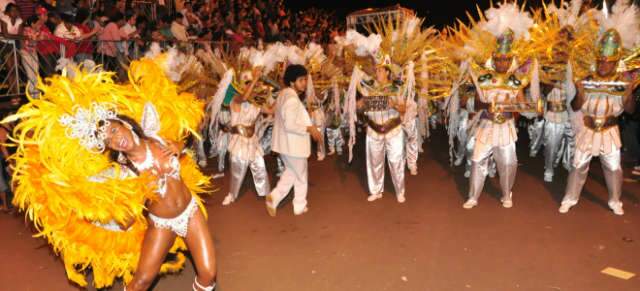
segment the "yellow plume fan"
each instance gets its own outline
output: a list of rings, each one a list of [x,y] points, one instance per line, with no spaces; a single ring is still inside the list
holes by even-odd
[[[203,106],[190,94],[176,94],[175,87],[157,67],[134,62],[131,85],[120,85],[113,82],[113,73],[79,70],[72,77],[65,74],[39,81],[38,88],[42,93],[39,99],[32,99],[15,114],[7,118],[2,122],[18,122],[11,138],[17,153],[10,158],[16,162],[13,180],[15,192],[13,203],[19,207],[34,224],[38,232],[36,236],[44,237],[63,261],[69,280],[81,286],[86,286],[85,274],[88,267],[92,270],[95,288],[109,287],[117,277],[127,282],[131,280],[139,259],[142,241],[147,225],[144,210],[145,201],[157,198],[152,187],[152,178],[146,175],[121,178],[119,167],[110,162],[106,155],[93,153],[82,147],[77,140],[67,137],[66,130],[59,121],[64,114],[74,114],[78,105],[87,108],[94,102],[107,102],[113,104],[121,114],[140,119],[144,105],[148,100],[154,104],[161,116],[172,116],[162,120],[162,130],[160,134],[163,138],[180,141],[196,128],[203,115]],[[209,185],[209,179],[200,172],[192,158],[185,156],[182,160],[182,178],[193,194],[206,192]],[[183,240],[176,240],[171,251],[177,254],[175,261],[162,265],[162,272],[179,271],[185,262],[184,255],[177,253],[185,248]],[[116,222],[123,225],[132,219],[135,223],[126,231],[114,231],[97,225]],[[97,175],[114,168],[110,175]],[[89,177],[103,177],[98,180]]]
[[[160,116],[170,116],[173,118],[167,118],[161,119],[161,130],[159,135],[166,139],[177,141],[183,140],[190,134],[198,136],[198,127],[204,116],[204,102],[200,100],[194,95],[186,92],[178,93],[178,88],[165,74],[163,69],[152,59],[144,58],[140,60],[132,62],[129,69],[129,81],[128,90],[132,93],[131,98],[135,106],[126,114],[138,120],[142,115],[144,104],[151,101],[155,106]]]

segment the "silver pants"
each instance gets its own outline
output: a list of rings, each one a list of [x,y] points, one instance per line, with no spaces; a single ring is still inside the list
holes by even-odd
[[[609,206],[613,207],[616,205],[622,206],[621,198],[622,192],[623,174],[621,166],[621,154],[619,148],[607,154],[601,154],[599,157],[609,193]],[[574,169],[570,172],[565,194],[562,204],[574,205],[578,203],[582,190],[588,175],[590,162],[594,156],[591,152],[584,152],[576,149],[573,163]]]
[[[217,139],[216,144],[217,148],[216,148],[218,160],[218,172],[223,172],[225,168],[225,162],[229,144],[230,134],[228,133],[221,132]]]
[[[461,165],[468,151],[467,143],[468,141],[468,114],[461,115],[456,135],[458,145],[454,153],[455,159],[454,165]]]
[[[276,159],[277,163],[277,167],[278,173],[277,171],[277,176],[281,176],[284,171],[285,171],[285,167],[284,163],[281,158],[279,154]]]
[[[565,168],[570,171],[572,167],[573,160],[572,160],[575,149],[575,134],[570,122],[561,123],[557,123],[541,120],[543,121],[536,121],[529,129],[530,135],[532,139],[530,150],[530,156],[536,156],[541,147],[544,146],[545,172],[553,175],[555,168],[562,162]]]
[[[514,184],[518,165],[516,152],[515,143],[511,143],[505,146],[500,146],[492,147],[486,146],[482,149],[476,149],[471,160],[472,161],[470,181],[469,200],[478,201],[483,189],[486,177],[489,172],[489,161],[492,156],[496,164],[499,176],[502,193],[503,197],[503,201],[507,201],[511,199],[511,191]],[[476,148],[481,143],[476,143]]]
[[[204,139],[202,139],[195,142],[196,154],[197,159],[199,164],[204,164],[206,167],[207,161],[207,154],[204,153]]]
[[[325,139],[324,137],[320,140],[322,141],[317,142],[317,158],[320,160],[324,159],[326,155],[326,148],[325,143]],[[316,126],[317,130],[323,135],[325,134],[325,128],[323,127]]]
[[[465,168],[465,177],[470,177],[471,169],[473,164],[472,159],[473,154],[475,145],[475,138],[476,137],[472,136],[467,138],[466,145],[462,145],[464,148],[464,150],[462,158],[467,157]],[[488,163],[488,176],[492,178],[495,177],[497,170],[496,163],[493,158],[489,158]]]
[[[233,195],[234,198],[238,198],[239,191],[246,175],[248,169],[250,169],[252,174],[257,194],[260,196],[266,196],[270,190],[270,185],[264,159],[262,156],[256,157],[254,161],[250,161],[238,158],[231,154],[231,180],[229,194]]]
[[[270,154],[271,152],[272,136],[273,126],[269,126],[265,131],[261,139],[260,140],[260,144],[265,154]]]
[[[419,134],[417,124],[417,120],[413,118],[413,120],[403,125],[403,129],[406,136],[406,142],[405,146],[406,154],[406,161],[407,165],[410,170],[417,170],[417,163],[419,151]]]
[[[388,162],[391,176],[397,196],[405,194],[405,185],[404,176],[405,172],[404,143],[404,135],[400,132],[391,136],[385,136],[381,138],[376,138],[368,134],[366,138],[366,156],[367,174],[369,190],[372,195],[382,194],[384,188],[385,164],[386,159]]]
[[[340,128],[327,128],[326,130],[326,134],[328,143],[328,147],[329,153],[333,153],[337,151],[340,156],[342,153],[345,142],[342,132]]]

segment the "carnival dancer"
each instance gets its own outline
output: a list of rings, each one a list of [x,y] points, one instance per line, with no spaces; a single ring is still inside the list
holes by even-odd
[[[328,107],[326,112],[327,116],[327,124],[326,133],[328,149],[328,155],[332,155],[337,152],[338,155],[342,155],[345,142],[342,130],[345,124],[342,115],[342,108],[344,92],[338,89],[337,84],[330,90],[331,94]]]
[[[62,258],[68,278],[81,286],[88,285],[82,273],[85,268],[91,267],[95,288],[109,287],[120,276],[130,290],[147,290],[158,274],[180,270],[187,258],[179,251],[189,248],[198,271],[192,289],[202,291],[215,289],[216,263],[214,246],[200,199],[196,194],[204,192],[210,180],[199,171],[192,157],[181,150],[182,144],[191,134],[195,134],[203,115],[204,104],[191,94],[179,93],[158,60],[145,58],[131,63],[129,67],[130,85],[114,84],[114,73],[82,70],[66,70],[63,75],[56,75],[37,85],[42,94],[39,99],[32,99],[5,122],[20,120],[14,131],[17,147],[14,177],[16,185],[14,202],[29,215],[38,229]],[[164,262],[167,253],[176,253],[176,261]]]
[[[313,82],[310,74],[308,74],[307,89],[305,93],[305,102],[313,124],[322,135],[322,143],[318,142],[316,150],[317,152],[317,161],[323,161],[326,156],[326,148],[324,135],[327,121],[324,107],[324,103],[327,98],[327,94],[320,94],[323,98],[319,98],[315,93],[316,88],[314,88]]]
[[[599,157],[601,162],[609,194],[609,200],[608,205],[615,215],[624,215],[623,204],[621,200],[623,177],[621,162],[621,143],[617,117],[624,112],[633,113],[635,109],[635,101],[632,97],[632,92],[638,84],[638,80],[631,77],[626,63],[637,57],[638,45],[640,41],[640,13],[637,6],[626,1],[617,1],[613,7],[610,15],[607,11],[606,2],[601,16],[600,23],[603,32],[594,48],[597,53],[597,60],[595,60],[595,71],[576,83],[577,94],[571,105],[573,109],[583,113],[583,126],[578,133],[576,139],[576,150],[573,161],[574,169],[570,172],[564,197],[559,209],[559,213],[566,213],[577,204],[589,171],[589,165],[593,157]]]
[[[417,159],[420,151],[421,139],[418,129],[418,103],[414,101],[412,102],[407,102],[406,110],[406,114],[404,114],[402,127],[404,132],[405,140],[405,147],[406,163],[411,175],[416,176],[418,173]]]
[[[385,161],[388,162],[398,202],[405,203],[405,187],[404,174],[406,160],[404,154],[404,140],[401,117],[406,109],[406,105],[400,102],[400,88],[392,83],[391,76],[390,60],[388,56],[376,67],[376,81],[370,86],[365,85],[361,87],[361,93],[365,96],[358,101],[358,108],[367,116],[367,127],[366,150],[367,174],[370,194],[368,198],[369,203],[383,197]]]
[[[517,165],[517,158],[515,148],[515,143],[517,139],[513,110],[503,108],[513,107],[518,108],[517,104],[525,104],[524,89],[537,74],[537,66],[529,60],[522,66],[518,66],[518,58],[523,58],[511,49],[516,46],[523,47],[529,36],[528,30],[533,26],[533,21],[527,12],[523,12],[515,3],[504,3],[497,7],[490,8],[485,14],[487,18],[478,23],[477,30],[490,33],[495,39],[496,47],[491,56],[484,67],[479,67],[473,59],[468,70],[477,90],[477,97],[474,101],[475,110],[481,110],[477,122],[472,128],[474,143],[473,152],[471,158],[472,163],[469,183],[470,187],[468,200],[462,205],[466,209],[470,209],[476,206],[483,189],[486,177],[489,171],[489,160],[492,159],[496,162],[502,193],[501,201],[504,208],[511,208],[513,204],[512,197],[512,190],[515,180]],[[533,90],[538,85],[531,84]],[[533,96],[540,95],[535,90]]]
[[[429,67],[421,65],[416,67],[424,49],[430,49],[436,32],[432,29],[421,29],[422,19],[410,17],[409,18],[383,21],[377,25],[378,32],[365,37],[354,30],[349,30],[345,38],[336,39],[339,44],[355,50],[356,55],[370,57],[375,68],[375,78],[371,78],[358,66],[354,66],[345,103],[344,115],[349,125],[349,161],[353,158],[352,150],[355,143],[356,127],[358,120],[356,111],[363,113],[366,118],[366,165],[369,194],[369,203],[382,198],[384,189],[385,164],[388,163],[397,201],[402,204],[406,201],[405,190],[405,170],[407,159],[405,152],[404,120],[408,125],[415,121],[417,108],[415,101],[417,87],[416,72],[421,76],[420,72]],[[417,143],[412,147],[416,155],[410,159],[413,163],[418,152]],[[356,101],[357,90],[362,96],[361,100]],[[412,124],[411,135],[417,129]],[[417,135],[413,135],[412,142],[417,141]],[[407,108],[412,108],[412,112],[407,113]]]
[[[531,138],[530,155],[535,157],[543,145],[545,162],[544,181],[553,182],[554,170],[561,162],[567,170],[571,171],[575,146],[575,132],[572,122],[574,115],[570,105],[576,93],[573,77],[573,72],[570,60],[583,58],[592,48],[592,44],[595,40],[597,26],[592,25],[592,21],[589,20],[589,13],[581,13],[583,1],[579,0],[574,0],[570,2],[563,2],[559,8],[553,3],[545,7],[544,11],[538,15],[547,17],[537,21],[539,27],[533,33],[545,34],[534,37],[548,43],[551,38],[551,50],[540,58],[541,68],[541,80],[545,85],[546,96],[545,101],[546,105],[544,117],[537,120],[530,126],[529,131]]]
[[[262,113],[268,114],[272,113],[271,109],[264,106],[264,100],[260,101],[256,97],[256,85],[259,81],[261,72],[260,68],[256,68],[251,72],[245,72],[242,74],[249,74],[245,78],[249,84],[245,84],[243,91],[234,96],[231,106],[231,136],[229,144],[229,148],[231,165],[231,178],[229,194],[223,200],[222,205],[228,205],[234,202],[238,197],[240,189],[246,175],[247,169],[251,171],[258,196],[266,196],[270,190],[270,185],[265,163],[263,149],[261,148],[256,130],[256,122]]]

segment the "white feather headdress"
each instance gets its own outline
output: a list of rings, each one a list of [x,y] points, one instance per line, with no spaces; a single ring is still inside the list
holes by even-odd
[[[615,29],[619,34],[622,41],[622,46],[626,49],[631,49],[640,44],[640,12],[637,6],[629,0],[619,0],[612,6],[611,13],[608,12],[606,1],[604,2],[602,11],[599,17],[602,29],[602,33],[610,29]]]
[[[555,3],[551,3],[548,7],[548,11],[557,15],[560,26],[576,26],[580,19],[580,11],[583,4],[583,0],[572,0],[569,2],[562,1],[559,8]]]
[[[509,29],[513,31],[516,39],[523,38],[526,40],[530,39],[529,30],[534,24],[534,21],[529,13],[523,10],[515,3],[502,3],[497,7],[492,7],[485,11],[486,20],[479,23],[478,24],[481,29],[489,32],[496,37],[499,37]]]

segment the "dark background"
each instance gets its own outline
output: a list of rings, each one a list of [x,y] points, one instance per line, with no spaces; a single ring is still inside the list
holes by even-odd
[[[459,18],[466,21],[466,11],[470,11],[473,16],[477,18],[476,8],[476,3],[483,11],[489,7],[490,0],[428,0],[414,0],[412,1],[404,0],[313,0],[285,0],[285,4],[291,9],[296,10],[314,7],[334,11],[338,17],[343,19],[349,13],[356,10],[372,7],[386,7],[398,4],[417,11],[418,16],[426,18],[426,23],[441,28],[449,24],[453,24],[455,19]],[[541,0],[534,0],[532,1],[526,1],[528,6],[540,6]],[[601,7],[603,0],[584,0],[584,2],[592,2]],[[493,3],[499,3],[501,0],[494,0]],[[609,5],[615,1],[608,0]],[[640,3],[640,0],[635,0],[636,3]],[[561,1],[557,0],[554,2],[558,3]],[[523,0],[518,1],[522,4]]]

